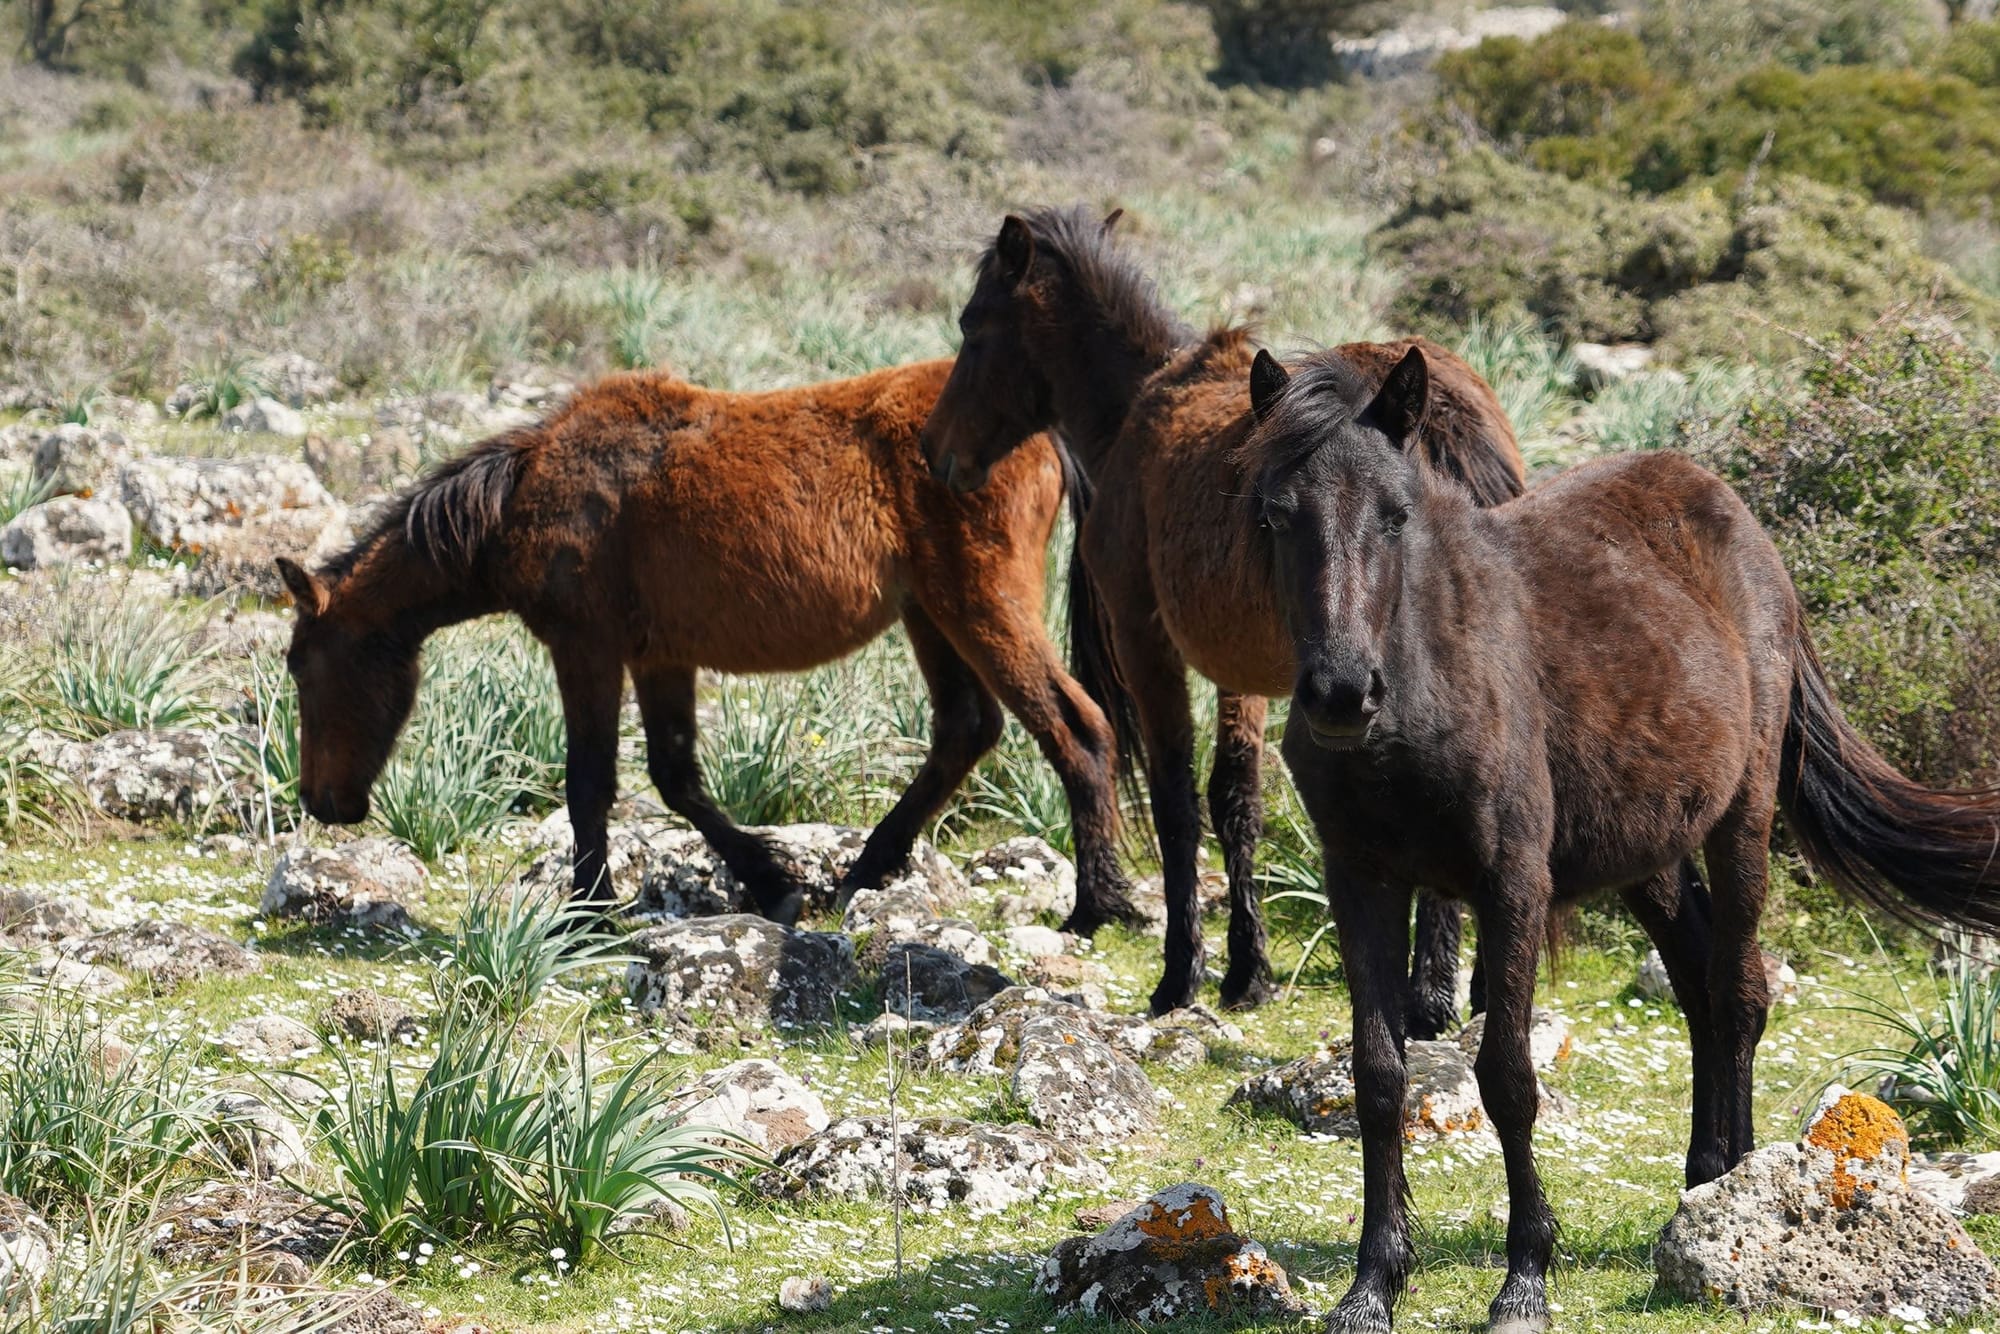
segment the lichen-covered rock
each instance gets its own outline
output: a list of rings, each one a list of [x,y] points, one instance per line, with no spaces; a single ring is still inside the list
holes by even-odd
[[[1757,1149],[1722,1178],[1687,1191],[1655,1248],[1655,1263],[1664,1288],[1689,1299],[1718,1303],[1746,1311],[1786,1304],[1880,1316],[1897,1307],[1918,1307],[1933,1322],[1966,1317],[2000,1295],[1995,1268],[1949,1211],[1908,1185],[1909,1137],[1896,1113],[1874,1098],[1835,1088],[1800,1141]]]
[[[964,1019],[977,1007],[1015,983],[989,964],[972,962],[954,950],[905,939],[888,945],[881,968],[881,997],[885,1012],[940,1022]]]
[[[634,911],[669,917],[709,916],[747,911],[752,906],[735,877],[697,833],[660,841],[648,852]],[[804,892],[808,911],[825,911],[836,903],[843,876],[865,846],[869,830],[810,823],[786,826],[752,828],[791,869]],[[940,913],[963,902],[968,894],[962,875],[930,843],[918,839],[904,870],[883,883],[882,889],[912,889],[927,896],[934,912]]]
[[[155,1217],[154,1253],[169,1264],[205,1268],[221,1262],[245,1261],[254,1274],[270,1273],[281,1256],[301,1263],[301,1268],[284,1267],[295,1274],[330,1257],[347,1236],[347,1221],[292,1188],[255,1179],[247,1181],[208,1181],[164,1203]]]
[[[318,1053],[321,1044],[312,1029],[296,1020],[279,1014],[262,1014],[237,1020],[226,1026],[216,1038],[216,1044],[246,1063],[261,1066],[280,1066],[292,1064]]]
[[[51,944],[89,934],[92,928],[90,909],[82,902],[18,887],[0,887],[0,937],[17,944]]]
[[[2000,1205],[2000,1152],[1973,1153],[1945,1152],[1913,1156],[1909,1168],[1909,1185],[1941,1206],[1961,1214],[2000,1212],[1991,1205],[1980,1207],[1983,1200],[1990,1196]]]
[[[772,1022],[782,1027],[825,1024],[834,1019],[837,997],[857,982],[852,943],[842,934],[795,930],[746,913],[670,921],[634,934],[626,947],[638,958],[627,967],[627,987],[641,1012],[664,1011],[681,1020],[697,1024],[706,1018],[755,1028]]]
[[[118,470],[120,497],[141,530],[156,544],[174,549],[201,550],[222,533],[267,515],[290,510],[335,510],[339,505],[301,459],[253,455],[215,458],[153,456],[129,461]]]
[[[103,998],[124,991],[127,985],[126,980],[112,969],[67,957],[51,955],[36,959],[29,967],[29,976],[52,991],[93,998]]]
[[[669,1099],[669,1111],[687,1125],[717,1128],[744,1137],[769,1156],[828,1128],[831,1119],[822,1101],[810,1087],[768,1059],[746,1059],[707,1073],[694,1085]]]
[[[621,901],[634,902],[640,898],[642,881],[647,867],[655,856],[674,860],[686,855],[687,849],[702,842],[699,834],[659,818],[651,817],[616,821],[608,826],[606,868],[613,894]],[[544,820],[535,832],[534,844],[544,849],[521,876],[521,883],[528,888],[568,896],[573,885],[573,830],[566,810],[559,809]]]
[[[1552,1071],[1572,1055],[1574,1048],[1573,1037],[1568,1023],[1555,1012],[1536,1007],[1532,1012],[1529,1037],[1530,1057],[1535,1070],[1546,1072]],[[1471,1018],[1454,1039],[1468,1062],[1476,1060],[1485,1025],[1486,1015],[1482,1013]]]
[[[781,1309],[796,1314],[808,1314],[826,1310],[831,1306],[834,1293],[831,1280],[824,1276],[789,1276],[781,1282],[778,1295],[778,1304]]]
[[[858,890],[850,898],[842,914],[841,929],[851,934],[876,932],[885,933],[892,939],[911,939],[929,923],[940,919],[935,898],[922,886],[915,884],[900,884],[892,887]]]
[[[1233,1231],[1221,1194],[1211,1187],[1186,1182],[1160,1192],[1094,1236],[1064,1239],[1041,1264],[1035,1280],[1037,1290],[1053,1300],[1061,1317],[1081,1316],[1144,1327],[1189,1317],[1236,1320],[1295,1319],[1307,1314],[1305,1304],[1292,1294],[1287,1274],[1258,1243]]]
[[[1308,1133],[1354,1138],[1360,1135],[1355,1105],[1351,1041],[1343,1038],[1330,1047],[1242,1081],[1225,1105],[1285,1118]],[[1407,1081],[1404,1133],[1409,1138],[1426,1138],[1481,1129],[1486,1123],[1471,1060],[1455,1041],[1410,1041],[1404,1046]]]
[[[416,1035],[420,1029],[418,1021],[405,1005],[369,989],[359,988],[340,992],[320,1014],[318,1021],[321,1028],[328,1033],[363,1042],[401,1041]]]
[[[78,564],[109,564],[125,561],[133,550],[133,529],[129,514],[117,501],[101,497],[59,496],[27,508],[0,529],[0,564],[19,570],[47,569]]]
[[[992,913],[1004,925],[1029,925],[1047,917],[1060,920],[1068,917],[1076,905],[1076,875],[1074,865],[1039,837],[1019,836],[996,845],[973,858],[966,868],[966,877],[975,889],[992,895]]]
[[[266,918],[399,931],[411,928],[408,904],[421,891],[429,875],[420,860],[404,845],[394,839],[370,837],[329,848],[298,847],[288,851],[272,866],[259,909]]]
[[[13,1309],[18,1298],[29,1298],[19,1304],[32,1308],[32,1295],[47,1277],[54,1263],[56,1238],[46,1221],[21,1201],[9,1195],[0,1194],[0,1310]]]
[[[146,976],[156,989],[167,990],[197,977],[242,976],[257,972],[261,965],[257,955],[236,942],[211,931],[171,921],[146,921],[96,934],[71,947],[71,952],[83,962],[112,964]]]
[[[963,1023],[938,1031],[925,1047],[926,1060],[958,1073],[1010,1074],[1019,1055],[1022,1028],[1034,1018],[1053,1016],[1101,1039],[1134,1059],[1161,1063],[1175,1069],[1190,1069],[1206,1060],[1212,1045],[1242,1041],[1242,1031],[1197,1005],[1151,1019],[1101,1012],[1039,987],[1010,987],[977,1008]]]
[[[308,1152],[302,1132],[295,1123],[253,1093],[230,1091],[217,1094],[208,1104],[208,1132],[231,1164],[259,1178],[269,1178],[303,1170],[308,1162]]]
[[[281,556],[315,569],[352,545],[353,535],[345,508],[336,505],[284,510],[256,516],[232,527],[212,526],[189,579],[188,593],[202,598],[247,593],[275,602],[287,594],[274,562]]]
[[[223,414],[222,425],[226,430],[277,435],[293,438],[303,437],[307,431],[304,416],[295,409],[272,397],[260,396],[232,408]]]
[[[137,823],[171,822],[199,827],[221,814],[247,812],[257,793],[239,764],[246,751],[239,735],[180,729],[116,731],[90,744],[84,760],[83,787],[90,800],[104,813]]]
[[[31,473],[37,484],[48,488],[48,495],[92,496],[107,491],[114,491],[118,468],[131,457],[131,448],[125,437],[118,432],[67,422],[39,435],[32,444]]]
[[[958,1206],[975,1215],[996,1213],[1035,1198],[1057,1186],[1100,1191],[1110,1184],[1105,1170],[1083,1149],[1030,1126],[978,1123],[955,1118],[926,1118],[900,1122],[893,1141],[887,1117],[849,1117],[780,1154],[773,1169],[758,1176],[756,1186],[765,1194],[793,1198],[816,1197],[856,1201],[886,1199],[899,1187],[905,1206],[922,1212]]]
[[[1157,1128],[1157,1093],[1136,1063],[1068,1016],[1046,1015],[1026,1021],[1021,1030],[1020,1049],[1009,1083],[1013,1097],[1036,1125],[1064,1138],[1089,1145],[1120,1141]]]
[[[1000,933],[1003,949],[1033,959],[1061,956],[1071,953],[1077,938],[1039,924],[1008,926]]]

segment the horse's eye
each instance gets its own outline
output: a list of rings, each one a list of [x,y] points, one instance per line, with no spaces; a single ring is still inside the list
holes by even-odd
[[[1383,524],[1384,532],[1389,536],[1393,537],[1401,534],[1409,518],[1409,509],[1400,507],[1386,513],[1383,517]]]
[[[1270,531],[1281,534],[1287,532],[1291,525],[1293,514],[1289,508],[1278,505],[1266,505],[1264,512],[1264,524]]]

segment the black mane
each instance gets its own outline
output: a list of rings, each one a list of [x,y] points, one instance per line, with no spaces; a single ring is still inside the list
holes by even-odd
[[[1067,270],[1107,325],[1121,333],[1156,362],[1162,361],[1176,348],[1195,340],[1197,332],[1174,316],[1160,298],[1154,282],[1113,243],[1112,231],[1094,211],[1081,204],[1064,208],[1042,207],[1023,214],[1039,255],[1047,256]],[[990,246],[979,263],[983,277],[997,261],[996,249]]]
[[[325,572],[337,579],[346,576],[363,555],[385,539],[399,534],[411,553],[440,571],[461,576],[468,574],[481,551],[503,522],[504,510],[514,488],[522,455],[539,436],[539,427],[523,427],[482,441],[438,466],[391,502],[348,551],[328,564]]]

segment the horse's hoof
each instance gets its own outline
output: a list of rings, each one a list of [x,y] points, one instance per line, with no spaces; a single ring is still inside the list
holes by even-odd
[[[795,926],[802,914],[805,904],[805,896],[801,889],[794,887],[785,891],[774,900],[768,901],[761,905],[760,912],[766,919],[783,926],[790,927]]]
[[[1389,1334],[1392,1328],[1392,1317],[1388,1307],[1376,1293],[1351,1290],[1327,1316],[1325,1326],[1327,1334]]]
[[[1223,1008],[1230,1011],[1254,1009],[1275,998],[1279,989],[1269,974],[1261,969],[1241,978],[1233,972],[1225,975],[1220,992],[1220,998]]]
[[[1164,978],[1150,998],[1150,1014],[1157,1017],[1193,1004],[1197,1000],[1199,989],[1198,970],[1194,981],[1178,985]]]

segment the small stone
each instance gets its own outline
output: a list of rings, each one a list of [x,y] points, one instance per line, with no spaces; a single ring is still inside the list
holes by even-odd
[[[1110,1185],[1106,1170],[1084,1149],[1031,1126],[993,1124],[935,1117],[899,1121],[893,1140],[887,1117],[847,1117],[779,1155],[772,1170],[760,1174],[753,1183],[762,1194],[794,1199],[884,1200],[899,1188],[906,1207],[922,1213],[958,1207],[975,1216],[998,1213],[1029,1201],[1057,1186],[1101,1191]]]
[[[237,1020],[223,1029],[215,1042],[247,1063],[262,1066],[280,1066],[293,1064],[317,1053],[321,1044],[311,1029],[296,1020],[281,1015],[267,1014]]]
[[[62,424],[36,438],[32,448],[31,472],[36,483],[48,487],[50,495],[94,496],[107,490],[116,491],[117,468],[132,455],[129,443],[121,433],[74,423]]]
[[[1074,865],[1043,840],[1032,836],[1019,836],[1005,841],[976,856],[966,867],[966,877],[977,890],[991,895],[994,915],[1004,924],[1030,925],[1045,917],[1062,920],[1075,910],[1076,876]]]
[[[1079,1208],[1074,1215],[1074,1224],[1079,1231],[1094,1232],[1101,1230],[1136,1210],[1146,1207],[1147,1201],[1143,1199],[1125,1199],[1104,1204]]]
[[[413,929],[407,905],[422,889],[429,876],[421,861],[404,845],[390,838],[361,838],[334,848],[294,848],[279,858],[268,877],[260,909],[266,918],[302,920],[320,925],[350,925],[393,932]]]
[[[29,969],[30,976],[44,982],[53,990],[73,993],[94,998],[102,998],[122,992],[127,986],[126,980],[113,970],[66,957],[53,956],[37,960]]]
[[[1343,1038],[1331,1047],[1242,1081],[1225,1104],[1287,1119],[1308,1133],[1358,1139],[1361,1132],[1356,1114],[1351,1041]],[[1412,1041],[1405,1043],[1405,1136],[1430,1138],[1482,1129],[1487,1124],[1470,1057],[1455,1041]],[[1551,1109],[1545,1100],[1544,1115]]]
[[[415,1035],[421,1027],[407,1007],[372,990],[361,988],[347,990],[336,996],[319,1015],[319,1026],[327,1032],[358,1041],[382,1043]]]
[[[950,950],[911,941],[898,941],[889,947],[882,966],[882,1002],[885,1012],[936,1021],[965,1019],[977,1007],[1013,985],[1013,981],[988,964],[972,962]]]
[[[296,438],[306,435],[306,424],[303,415],[295,409],[272,397],[258,397],[247,403],[240,404],[224,414],[222,421],[224,428],[232,431],[261,433]]]
[[[80,902],[23,888],[0,888],[0,935],[17,943],[49,944],[89,934],[92,928],[89,908]]]
[[[747,1059],[716,1070],[668,1100],[668,1111],[685,1125],[711,1127],[742,1136],[767,1155],[790,1147],[827,1128],[831,1121],[823,1102],[807,1085],[768,1059]]]
[[[1537,1071],[1551,1072],[1574,1053],[1574,1044],[1570,1027],[1560,1015],[1538,1007],[1532,1011],[1529,1040],[1531,1062]],[[1482,1013],[1469,1020],[1454,1039],[1468,1062],[1476,1061],[1487,1016]]]
[[[1621,382],[1643,373],[1651,366],[1656,355],[1652,346],[1637,343],[1607,344],[1582,342],[1572,345],[1580,385],[1588,390]]]
[[[1021,1030],[1019,1055],[1010,1079],[1010,1092],[1035,1124],[1063,1138],[1090,1144],[1121,1141],[1157,1128],[1157,1093],[1133,1061],[1083,1027],[1052,1015],[1029,1020]]]
[[[1000,932],[1004,950],[1031,958],[1042,958],[1070,954],[1075,939],[1044,925],[1030,924],[1010,927]]]
[[[732,873],[698,835],[679,830],[681,837],[660,839],[648,854],[634,911],[668,917],[698,917],[746,912],[752,905]],[[808,912],[822,912],[834,905],[842,885],[842,877],[862,851],[870,830],[811,823],[786,826],[751,828],[791,870],[804,893]],[[918,840],[904,869],[881,885],[881,891],[910,889],[926,897],[935,915],[963,902],[968,894],[963,877],[928,841]]]
[[[0,1310],[14,1310],[16,1297],[28,1298],[24,1304],[33,1309],[34,1295],[48,1276],[54,1264],[56,1238],[50,1226],[23,1202],[11,1196],[0,1194]]]
[[[779,1288],[778,1303],[783,1310],[794,1313],[811,1313],[826,1310],[832,1305],[834,1292],[830,1279],[822,1276],[792,1276],[783,1280]]]
[[[210,1104],[211,1132],[222,1146],[231,1163],[258,1177],[269,1178],[305,1169],[309,1154],[300,1127],[255,1095],[243,1092],[226,1092],[216,1095]]]
[[[1040,1266],[1035,1279],[1036,1290],[1054,1301],[1058,1316],[1108,1320],[1142,1327],[1190,1317],[1231,1320],[1298,1319],[1306,1314],[1305,1304],[1292,1294],[1288,1277],[1260,1244],[1233,1231],[1220,1193],[1208,1186],[1187,1183],[1163,1190],[1095,1236],[1063,1239]]]
[[[265,455],[242,455],[217,458],[151,456],[124,463],[118,471],[119,496],[141,531],[157,545],[178,550],[199,550],[209,545],[222,531],[241,527],[261,517],[290,510],[334,511],[339,505],[302,459]]]
[[[1800,1142],[1756,1149],[1721,1178],[1687,1191],[1655,1248],[1655,1262],[1664,1288],[1691,1300],[1721,1303],[1747,1312],[1785,1304],[1882,1317],[1904,1307],[1919,1307],[1931,1321],[1958,1320],[1984,1307],[1996,1292],[1996,1269],[1948,1210],[1910,1186],[1908,1133],[1891,1108],[1873,1098],[1835,1087]]]

